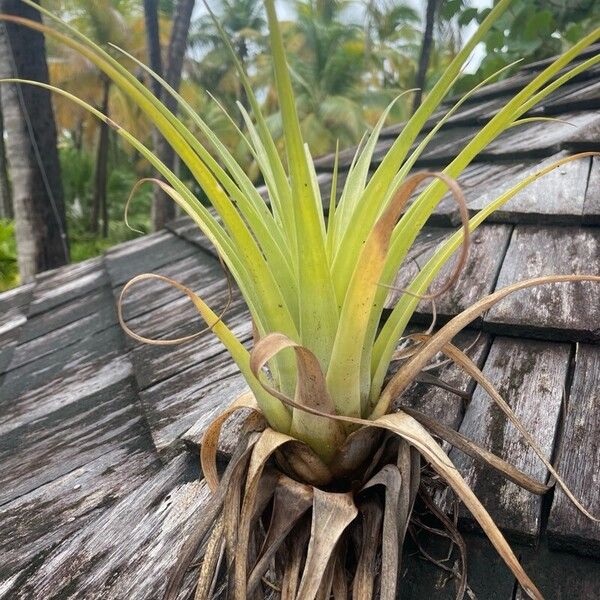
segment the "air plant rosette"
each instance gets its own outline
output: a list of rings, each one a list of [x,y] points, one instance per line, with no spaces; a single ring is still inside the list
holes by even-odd
[[[448,486],[470,511],[529,597],[542,598],[493,521],[437,441],[443,439],[536,494],[550,489],[428,416],[407,408],[391,413],[392,404],[441,352],[477,382],[523,435],[569,498],[588,518],[595,518],[575,499],[533,438],[467,354],[452,344],[453,337],[507,295],[531,286],[576,281],[600,281],[600,275],[558,275],[519,282],[483,298],[437,331],[405,336],[406,328],[419,301],[436,298],[457,280],[468,251],[470,233],[527,185],[562,164],[593,153],[564,158],[520,181],[470,218],[456,178],[501,132],[539,118],[522,116],[557,88],[600,61],[600,55],[570,64],[584,49],[600,38],[600,30],[593,31],[543,70],[492,117],[441,172],[410,173],[421,154],[452,115],[481,87],[500,74],[502,69],[464,95],[428,129],[425,125],[451,90],[471,52],[511,2],[500,0],[447,68],[369,178],[373,153],[389,107],[357,151],[338,199],[336,158],[328,214],[324,210],[312,157],[302,138],[283,42],[273,0],[265,1],[274,73],[283,126],[284,152],[276,146],[248,79],[236,61],[251,108],[251,115],[240,105],[248,135],[240,133],[251,152],[268,189],[268,204],[217,136],[176,91],[136,59],[114,46],[109,53],[32,1],[24,0],[54,22],[53,27],[8,15],[0,17],[38,30],[77,51],[93,63],[139,107],[174,149],[213,206],[212,212],[137,138],[78,97],[45,83],[29,82],[63,95],[104,121],[154,167],[163,179],[153,179],[197,224],[213,245],[246,301],[255,329],[254,347],[249,352],[215,312],[191,290],[163,276],[146,274],[134,278],[123,291],[143,279],[158,278],[187,294],[210,330],[223,342],[250,388],[207,428],[201,447],[202,471],[214,494],[210,504],[192,528],[168,587],[167,598],[177,597],[182,579],[200,547],[204,553],[195,597],[263,598],[271,591],[285,600],[397,598],[402,548],[418,494],[460,547],[460,534],[431,498],[431,475]],[[457,201],[462,219],[462,228],[440,245],[383,321],[383,309],[390,286],[424,224],[448,190]],[[240,408],[249,411],[228,465],[219,478],[216,459],[220,430],[227,419]],[[185,121],[172,114],[122,63],[129,62],[143,69],[177,99]],[[168,345],[192,340],[196,335],[177,340],[147,340],[128,329],[118,306],[121,323],[135,339]],[[441,286],[429,289],[444,265],[455,260],[450,276]],[[463,568],[459,577],[458,597],[467,591]],[[390,364],[400,357],[398,371],[389,377]],[[396,353],[401,339],[409,340],[409,347]],[[210,152],[196,137],[198,131],[210,146]]]

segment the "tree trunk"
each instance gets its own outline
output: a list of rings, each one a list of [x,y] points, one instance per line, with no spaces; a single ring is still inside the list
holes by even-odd
[[[64,265],[70,261],[59,159],[57,149],[57,134],[50,94],[47,90],[25,85],[3,84],[1,101],[7,142],[6,151],[13,192],[13,201],[19,270],[22,282],[31,281],[36,273]],[[7,22],[0,27],[0,77],[16,76],[48,83],[45,41],[42,34],[15,24]],[[0,11],[41,22],[40,13],[18,0],[0,0]]]
[[[146,34],[148,59],[150,68],[157,74],[162,76],[162,59],[160,43],[159,21],[158,16],[158,0],[144,0],[144,11]],[[159,82],[152,78],[150,82],[151,89],[156,97],[160,99],[162,87]]]
[[[430,60],[433,43],[433,33],[435,18],[435,13],[437,8],[438,0],[428,0],[426,10],[426,23],[422,43],[415,85],[417,89],[414,96],[413,103],[413,113],[417,110],[422,101],[423,89],[425,85],[426,75]]]
[[[107,194],[108,161],[109,141],[109,125],[104,121],[100,123],[100,129],[97,149],[94,182],[94,191],[92,204],[91,221],[91,231],[98,234],[100,214],[103,222],[102,233],[105,238],[108,234],[108,217]],[[99,109],[102,113],[108,116],[109,106],[110,82],[107,76],[102,75],[103,92],[101,105]]]
[[[4,137],[4,131],[3,118],[1,110],[1,99],[0,102],[0,218],[5,219],[12,219],[14,215],[13,210],[10,186],[7,167],[6,156],[6,151]],[[1,88],[0,90],[0,99],[1,97]]]
[[[175,90],[179,88],[191,17],[194,5],[194,0],[179,0],[176,6],[174,16],[168,51],[166,70],[164,78]],[[175,208],[173,203],[167,195],[159,188],[155,188],[152,207],[152,223],[155,230],[163,228],[166,223],[175,217]],[[172,169],[174,164],[174,151],[165,139],[161,135],[155,151],[164,164]],[[177,101],[169,94],[165,94],[164,103],[173,113],[177,113]]]

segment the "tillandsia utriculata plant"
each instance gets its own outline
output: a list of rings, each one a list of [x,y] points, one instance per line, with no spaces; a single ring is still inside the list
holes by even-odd
[[[573,496],[538,445],[476,365],[451,341],[463,328],[509,294],[538,284],[600,280],[594,275],[561,275],[532,279],[501,289],[475,303],[437,331],[410,336],[411,348],[397,354],[398,345],[420,299],[437,297],[456,281],[468,251],[470,233],[528,184],[564,163],[590,153],[565,158],[524,179],[469,219],[462,193],[455,179],[491,141],[506,129],[532,120],[522,116],[555,89],[600,61],[599,55],[568,66],[585,48],[600,38],[599,29],[587,36],[542,71],[493,116],[441,172],[410,173],[420,155],[450,117],[485,81],[457,101],[429,132],[423,128],[457,80],[468,57],[511,1],[499,1],[432,89],[369,178],[369,169],[377,138],[387,116],[386,110],[357,153],[337,201],[337,160],[327,216],[324,212],[312,158],[302,139],[284,48],[273,0],[266,0],[272,57],[285,141],[285,156],[280,156],[247,77],[237,65],[253,114],[240,107],[249,134],[245,138],[267,186],[268,205],[222,143],[182,97],[138,62],[178,100],[181,111],[212,145],[212,153],[149,90],[110,53],[29,0],[23,0],[55,23],[55,28],[3,14],[0,18],[37,29],[81,53],[107,75],[150,119],[179,155],[216,211],[209,211],[183,182],[135,137],[82,100],[50,85],[30,81],[72,100],[109,124],[160,172],[165,181],[154,180],[190,215],[214,245],[246,301],[257,334],[250,353],[217,315],[191,290],[167,278],[150,274],[136,276],[123,291],[140,280],[155,277],[187,293],[210,330],[223,342],[251,389],[238,399],[206,430],[201,449],[203,473],[215,495],[201,522],[192,532],[166,594],[174,599],[186,569],[202,544],[205,550],[195,597],[210,598],[216,590],[237,600],[265,597],[265,575],[276,582],[282,599],[397,597],[401,552],[425,465],[450,487],[471,512],[530,598],[542,598],[491,518],[433,436],[443,439],[536,494],[550,489],[426,415],[407,409],[390,414],[392,404],[440,352],[467,372],[482,387],[523,435],[569,498],[588,518],[594,518]],[[428,217],[449,189],[458,203],[464,226],[440,246],[404,292],[383,324],[383,305],[395,276]],[[216,465],[217,444],[222,425],[237,409],[250,409],[236,449],[220,480]],[[441,268],[458,252],[454,268],[444,285],[428,290]],[[403,359],[394,376],[387,378],[392,360]],[[457,596],[465,596],[466,580],[462,576]],[[119,314],[123,327],[138,340],[148,341],[129,330]]]

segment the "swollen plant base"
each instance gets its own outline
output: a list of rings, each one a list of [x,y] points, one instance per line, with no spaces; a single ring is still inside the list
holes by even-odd
[[[201,452],[203,472],[214,494],[210,508],[195,528],[185,546],[165,598],[176,598],[183,578],[199,548],[203,548],[203,558],[195,598],[263,599],[267,597],[295,600],[395,599],[399,595],[402,551],[417,496],[421,496],[425,510],[436,517],[446,535],[459,550],[461,569],[454,573],[457,581],[457,598],[463,598],[467,588],[464,544],[453,522],[439,510],[431,499],[432,480],[419,452],[405,440],[392,432],[368,426],[355,427],[328,467],[305,443],[268,427],[250,394],[241,397],[210,425],[204,436]],[[223,423],[239,408],[252,408],[242,427],[238,444],[220,481],[216,464],[218,440]],[[468,448],[460,436],[430,422],[424,417],[433,430],[529,489],[536,486],[498,459],[490,461]],[[542,598],[541,594],[522,571],[520,581],[531,598]],[[511,552],[501,545],[505,560],[518,564]],[[548,487],[538,485],[538,494]],[[436,481],[440,485],[439,466]],[[402,417],[402,412],[390,417]]]
[[[190,539],[166,597],[175,597],[186,569],[201,544],[206,544],[195,598],[266,598],[271,591],[283,600],[308,598],[397,598],[402,548],[420,483],[421,461],[419,454],[404,441],[379,430],[365,427],[351,433],[329,468],[307,445],[268,428],[256,411],[244,422],[239,444],[220,481],[212,479],[216,474],[214,444],[224,420],[218,419],[208,430],[202,452],[203,467],[214,493],[214,503],[208,516]]]

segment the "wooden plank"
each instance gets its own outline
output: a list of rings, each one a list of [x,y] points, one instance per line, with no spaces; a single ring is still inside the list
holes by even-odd
[[[153,272],[173,279],[195,291],[204,298],[208,294],[213,294],[213,289],[218,285],[226,300],[226,276],[218,261],[198,250],[192,255],[156,268]],[[177,301],[180,305],[182,300],[191,305],[189,299],[181,292],[168,284],[155,280],[146,280],[138,283],[129,289],[123,300],[123,315],[127,322],[156,309],[162,309],[163,314],[169,311],[168,306]],[[118,285],[114,290],[114,300],[116,305],[121,294],[122,286]]]
[[[596,156],[592,158],[592,164],[585,196],[585,200],[583,210],[583,216],[582,223],[588,225],[600,225],[600,157]]]
[[[575,224],[579,225],[582,220],[588,175],[590,168],[590,159],[586,158],[568,163],[538,179],[520,192],[494,214],[494,219],[508,222],[537,224],[554,223],[562,225]],[[562,153],[542,162],[532,164],[527,168],[521,169],[515,173],[499,173],[500,176],[493,181],[487,181],[479,186],[479,192],[469,203],[469,210],[477,211],[483,208],[513,186],[530,175],[566,156],[566,153]]]
[[[49,410],[48,401],[57,406],[70,403],[122,380],[132,374],[131,362],[122,354],[122,333],[119,327],[115,326],[63,349],[58,350],[37,360],[10,371],[6,374],[1,391],[0,404],[0,433],[8,427],[15,427],[45,414]]]
[[[482,225],[473,233],[469,256],[465,267],[456,284],[446,293],[436,301],[437,314],[442,320],[457,314],[492,291],[510,238],[512,228],[507,225]],[[445,229],[427,229],[419,236],[392,285],[399,290],[406,288],[433,254],[437,246],[445,240],[454,231]],[[455,259],[451,259],[442,269],[430,288],[435,291],[451,274]],[[432,308],[431,301],[422,301],[417,308],[417,316],[423,319],[430,319]],[[395,306],[402,293],[391,289],[385,305],[388,310]]]
[[[542,543],[537,549],[524,548],[522,554],[522,564],[547,600],[590,600],[598,598],[600,589],[600,561],[585,558],[562,552],[549,551],[546,543]],[[519,588],[516,594],[515,600],[527,600],[527,595]]]
[[[564,386],[566,382],[571,345],[497,337],[492,344],[483,372],[511,407],[524,426],[536,439],[547,458],[551,458],[561,407]],[[534,542],[540,532],[542,499],[527,492],[454,449],[450,456],[476,494],[486,507],[500,528],[517,540],[529,543]],[[460,428],[460,432],[536,479],[545,483],[548,471],[519,433],[482,389],[477,386]],[[466,513],[463,520],[468,527],[473,524]]]
[[[397,410],[405,406],[418,410],[446,425],[455,429],[459,427],[464,415],[466,402],[463,398],[435,386],[419,383],[415,383],[399,398],[395,401],[393,410]],[[454,339],[453,343],[458,347],[466,351],[469,357],[481,367],[486,357],[491,341],[490,336],[471,330],[465,330]],[[475,388],[475,383],[462,369],[453,363],[445,363],[439,368],[427,371],[447,384],[471,395]],[[445,362],[443,355],[438,355],[433,363]],[[390,371],[390,375],[398,369],[394,365]]]
[[[9,365],[18,341],[21,335],[23,328],[27,321],[26,315],[18,308],[10,308],[0,316],[0,373],[5,372]]]
[[[43,399],[39,403],[40,412],[36,415],[24,414],[21,422],[5,426],[0,439],[0,505],[39,487],[88,463],[116,447],[127,446],[132,451],[139,447],[151,449],[151,440],[131,379],[124,379],[95,393],[81,396],[71,403],[61,403],[52,398]]]
[[[28,577],[43,560],[50,550],[84,527],[156,472],[161,465],[154,452],[128,446],[118,446],[93,460],[88,460],[81,466],[27,493],[0,507],[0,553],[3,558],[0,568],[0,597],[13,597],[2,594],[2,585],[16,575],[16,581],[7,587],[13,589],[25,584]]]
[[[108,281],[102,258],[95,258],[37,275],[36,284],[28,313],[30,317],[50,310],[61,304],[72,300],[77,297],[84,297],[101,287],[106,285]]]
[[[22,307],[27,307],[31,299],[35,283],[31,283],[22,285],[0,293],[0,315],[11,309],[18,309]],[[27,312],[25,308],[23,312]]]
[[[212,332],[207,331],[197,339],[173,346],[161,346],[141,344],[133,339],[131,344],[133,351],[130,356],[134,367],[139,388],[144,389],[153,385],[191,367],[201,367],[206,360],[222,352],[225,348]],[[171,318],[172,313],[160,313],[151,318],[139,319],[132,324],[136,330],[155,338],[169,337],[175,338],[193,334],[204,329],[205,325],[195,312],[186,305],[180,309],[174,306],[175,318]],[[231,306],[223,321],[242,342],[249,340],[252,334],[252,328],[247,310],[243,301]]]
[[[505,299],[490,310],[485,320],[486,326],[493,331],[554,339],[581,341],[594,341],[600,338],[600,305],[588,300],[597,296],[597,284],[583,282],[544,285],[518,292]],[[496,289],[529,278],[548,275],[582,273],[600,274],[600,231],[592,228],[516,226],[501,269]]]
[[[9,598],[16,600],[36,598],[65,598],[80,597],[83,593],[86,599],[95,600],[110,598],[163,598],[172,569],[193,524],[210,500],[210,494],[204,482],[198,479],[197,458],[184,454],[176,457],[136,488],[130,487],[130,492],[49,552],[38,562],[31,565],[26,575],[14,582],[7,591]],[[194,574],[190,573],[181,597],[187,597],[194,586]]]
[[[113,287],[126,283],[132,277],[143,272],[151,272],[156,269],[198,252],[198,248],[192,244],[167,231],[163,231],[155,234],[147,235],[114,247],[108,250],[105,256],[105,264]]]
[[[567,405],[567,411],[557,455],[558,468],[566,483],[574,494],[593,515],[600,515],[600,446],[598,442],[600,435],[600,348],[581,344],[577,350],[574,374]],[[600,524],[592,521],[578,511],[557,485],[547,528],[549,542],[552,548],[558,548],[584,554],[600,557]],[[600,590],[600,578],[598,584]]]
[[[88,314],[80,319],[48,332],[44,335],[37,335],[39,331],[56,325],[62,318],[63,314],[57,314],[53,311],[36,316],[24,326],[19,345],[15,349],[9,368],[14,369],[53,353],[58,349],[64,349],[86,338],[91,337],[104,330],[116,325],[117,321],[111,293],[107,290],[99,297],[95,307],[91,305],[90,309],[95,308],[95,312]],[[77,316],[77,307],[73,307],[72,316]],[[27,340],[29,336],[33,337],[28,341],[23,342],[23,336]]]
[[[205,360],[201,363],[191,367],[140,392],[140,398],[145,410],[156,448],[162,451],[175,443],[186,431],[199,424],[201,428],[207,425],[247,388],[245,381],[238,371],[227,352],[223,352]]]

